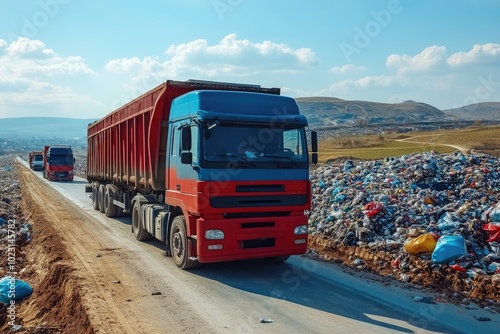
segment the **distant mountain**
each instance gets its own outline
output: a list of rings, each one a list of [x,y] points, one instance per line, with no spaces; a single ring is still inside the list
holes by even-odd
[[[399,124],[429,121],[436,121],[451,120],[455,118],[451,115],[448,115],[436,108],[428,104],[412,101],[406,101],[394,104],[373,102],[352,100],[344,100],[336,98],[320,97],[308,97],[306,98],[297,98],[296,101],[301,111],[308,119],[311,128],[330,126],[352,126],[359,125],[396,123]]]
[[[49,138],[53,137],[64,138],[82,138],[86,137],[88,124],[93,122],[97,119],[80,119],[51,117],[22,117],[18,118],[0,118],[0,137],[5,138]]]
[[[444,114],[455,116],[463,119],[472,120],[500,120],[500,102],[483,102],[469,105],[458,108],[443,110]]]

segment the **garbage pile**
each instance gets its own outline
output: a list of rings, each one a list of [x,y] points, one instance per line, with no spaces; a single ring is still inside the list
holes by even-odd
[[[22,215],[20,208],[20,184],[18,180],[17,171],[18,167],[13,156],[0,156],[0,328],[6,323],[12,324],[16,323],[15,314],[15,308],[18,302],[32,293],[32,288],[28,283],[19,279],[21,272],[25,266],[26,262],[23,248],[31,241],[32,235],[32,226]]]
[[[488,155],[472,153],[466,155],[458,151],[449,155],[442,155],[433,151],[376,161],[347,161],[324,165],[311,173],[313,195],[312,209],[309,213],[309,231],[312,238],[321,237],[329,239],[331,244],[343,249],[358,248],[368,249],[373,252],[385,252],[391,260],[392,275],[404,282],[417,282],[417,275],[422,282],[422,275],[433,275],[434,270],[445,270],[460,273],[452,278],[463,281],[452,285],[459,290],[469,288],[477,290],[477,285],[471,284],[479,276],[489,277],[485,284],[492,284],[493,294],[482,294],[500,302],[500,284],[500,159]],[[349,259],[354,266],[362,268],[366,261],[358,256]],[[428,271],[417,266],[411,268],[410,263],[427,262]],[[379,261],[380,271],[389,264]],[[369,269],[378,272],[376,264]]]

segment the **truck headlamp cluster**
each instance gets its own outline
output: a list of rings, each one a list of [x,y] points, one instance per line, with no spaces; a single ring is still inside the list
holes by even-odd
[[[301,225],[296,227],[295,227],[294,231],[294,235],[298,235],[307,234],[308,230],[308,229],[307,225]]]
[[[209,240],[219,240],[224,239],[225,236],[223,231],[219,230],[208,230],[206,231],[205,232],[205,238]]]

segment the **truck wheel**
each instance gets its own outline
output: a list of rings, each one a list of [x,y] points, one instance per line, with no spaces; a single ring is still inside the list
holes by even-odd
[[[186,225],[184,216],[178,216],[174,218],[171,226],[169,239],[170,247],[170,251],[172,258],[177,266],[182,269],[189,269],[197,267],[200,263],[196,260],[189,259],[188,244],[187,240]]]
[[[134,204],[132,211],[132,228],[135,236],[137,240],[141,241],[145,241],[150,239],[150,234],[143,226],[140,219],[140,202],[137,200]]]
[[[99,211],[102,213],[104,213],[104,198],[105,186],[104,184],[100,184],[98,190],[98,194],[97,199],[98,197],[98,203]]]
[[[99,185],[97,182],[93,182],[92,185],[92,203],[93,207],[95,210],[99,210],[98,193]]]
[[[107,217],[115,217],[117,214],[117,206],[113,203],[115,191],[113,187],[114,186],[112,186],[108,184],[105,188],[104,206],[105,210],[104,212]]]
[[[279,263],[284,262],[289,259],[290,256],[278,256],[274,257],[271,257],[269,260],[272,262]]]

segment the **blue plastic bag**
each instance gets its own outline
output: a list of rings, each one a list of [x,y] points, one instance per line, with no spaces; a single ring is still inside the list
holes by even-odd
[[[0,302],[5,304],[9,304],[11,300],[18,301],[32,294],[33,289],[28,283],[18,279],[9,276],[5,276],[0,281]]]
[[[437,242],[434,250],[431,256],[433,262],[438,264],[447,263],[466,255],[467,255],[467,251],[466,247],[465,240],[462,235],[444,235],[439,238]]]

